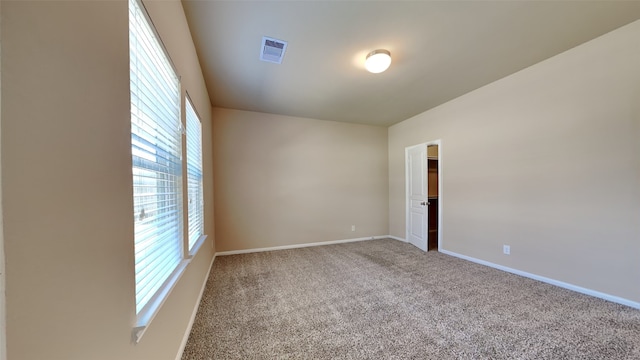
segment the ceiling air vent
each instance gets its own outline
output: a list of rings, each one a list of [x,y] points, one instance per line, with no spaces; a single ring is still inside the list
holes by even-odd
[[[284,56],[285,51],[287,47],[287,42],[268,37],[263,37],[260,55],[260,60],[274,63],[281,64]]]

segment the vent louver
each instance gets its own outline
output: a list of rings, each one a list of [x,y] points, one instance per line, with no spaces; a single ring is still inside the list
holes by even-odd
[[[268,37],[263,37],[260,55],[260,60],[274,63],[281,64],[287,47],[287,42]]]

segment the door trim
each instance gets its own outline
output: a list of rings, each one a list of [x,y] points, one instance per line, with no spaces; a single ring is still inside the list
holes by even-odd
[[[411,149],[423,146],[427,147],[431,145],[438,145],[438,250],[442,249],[442,239],[443,229],[442,225],[443,211],[443,200],[442,163],[442,140],[440,139],[430,141],[405,147],[405,241],[409,242],[410,222],[410,204],[409,183],[410,179],[408,159],[408,154]],[[425,233],[428,234],[428,222],[424,224],[427,228]],[[424,180],[428,182],[428,176],[426,176]],[[428,248],[428,237],[427,239],[427,250]]]

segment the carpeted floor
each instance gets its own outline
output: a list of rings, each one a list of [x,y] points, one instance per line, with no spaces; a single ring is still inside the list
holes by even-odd
[[[183,355],[182,360],[238,359],[599,359],[640,359],[640,311],[434,252],[424,253],[408,244],[393,240],[377,240],[354,243],[220,257],[215,260],[192,331]]]

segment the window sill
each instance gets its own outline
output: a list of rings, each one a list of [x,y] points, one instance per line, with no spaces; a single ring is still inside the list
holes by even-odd
[[[186,258],[182,260],[171,276],[168,279],[164,285],[147,305],[145,308],[143,308],[137,316],[135,327],[133,329],[133,341],[137,344],[142,338],[148,327],[157,314],[179,280],[184,273],[189,263],[195,256],[206,241],[207,235],[202,235],[193,246]]]
[[[191,259],[197,254],[199,250],[205,242],[207,237],[207,235],[203,235],[199,237],[199,238],[195,243],[191,249],[188,255],[188,258]]]
[[[136,344],[140,341],[150,324],[157,314],[179,280],[184,273],[188,264],[189,264],[191,259],[187,258],[180,262],[180,263],[173,273],[168,279],[163,287],[158,291],[154,297],[137,315],[136,323],[133,329],[133,340]]]

